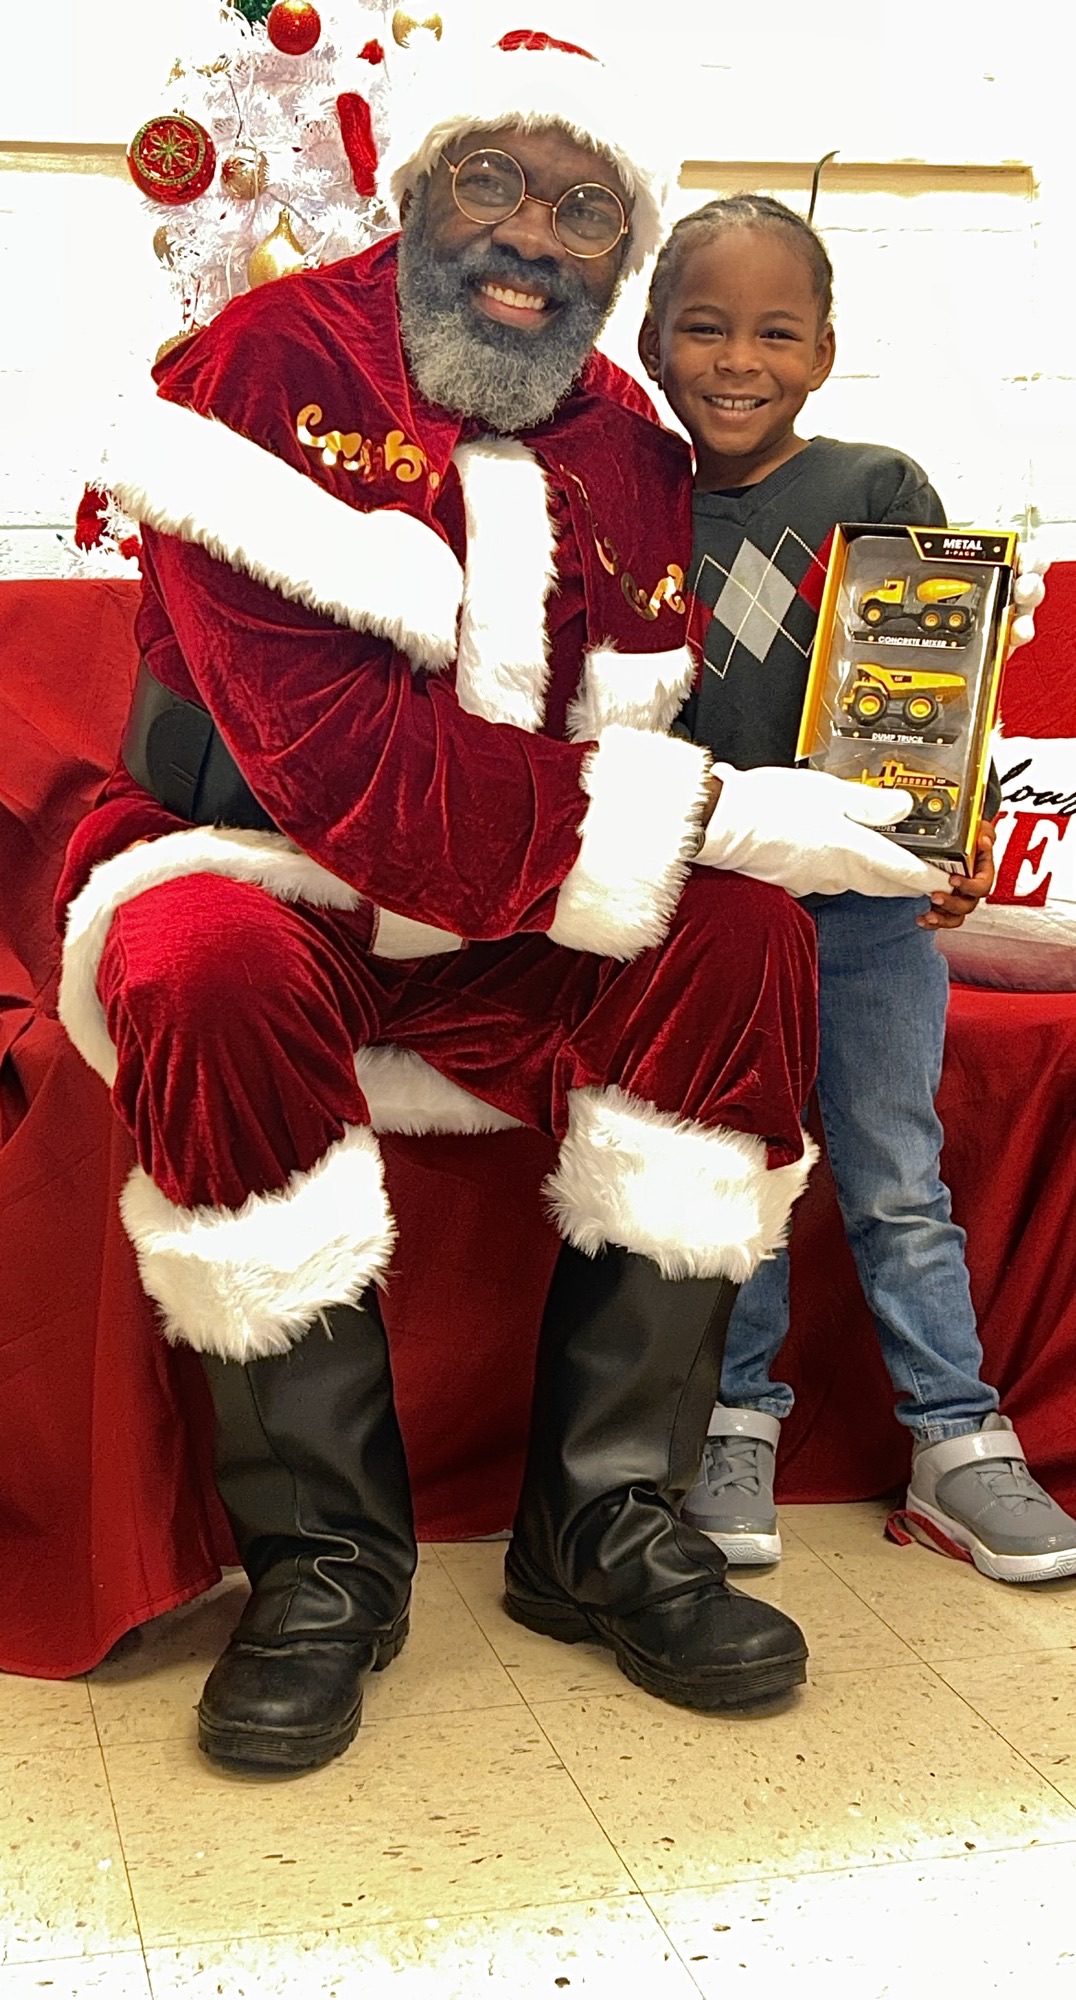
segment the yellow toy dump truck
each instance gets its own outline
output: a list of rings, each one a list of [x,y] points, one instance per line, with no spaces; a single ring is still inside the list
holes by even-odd
[[[935,637],[965,640],[974,628],[982,586],[966,579],[928,576],[915,585],[908,577],[896,576],[870,587],[861,594],[855,609],[869,631],[898,626]]]
[[[913,809],[900,825],[899,831],[916,833],[933,832],[944,826],[959,803],[961,787],[956,782],[936,774],[914,770],[898,759],[884,761],[876,775],[862,771],[862,782],[876,788],[905,790],[913,795]]]
[[[873,660],[856,664],[838,697],[838,707],[859,732],[872,733],[877,730],[923,735],[937,722],[944,708],[966,693],[966,677],[955,673],[921,672],[897,668]],[[943,740],[955,740],[955,732]]]

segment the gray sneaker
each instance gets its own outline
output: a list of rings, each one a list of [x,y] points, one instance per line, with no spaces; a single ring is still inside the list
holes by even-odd
[[[1018,1583],[1076,1575],[1076,1523],[1031,1476],[1011,1421],[996,1412],[986,1419],[980,1431],[938,1443],[917,1445],[913,1454],[911,1479],[901,1517],[907,1527],[944,1553],[970,1560],[980,1572],[994,1579]]]
[[[762,1566],[778,1563],[782,1554],[774,1496],[775,1453],[780,1430],[779,1419],[750,1409],[732,1409],[718,1405],[713,1411],[699,1478],[681,1508],[684,1521],[706,1532],[734,1566]]]

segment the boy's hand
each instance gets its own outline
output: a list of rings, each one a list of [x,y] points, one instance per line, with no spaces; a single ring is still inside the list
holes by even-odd
[[[991,821],[983,821],[977,839],[975,874],[971,876],[951,876],[951,893],[937,892],[931,896],[932,909],[916,920],[921,927],[931,929],[958,929],[991,889],[995,878],[993,851],[997,831]]]

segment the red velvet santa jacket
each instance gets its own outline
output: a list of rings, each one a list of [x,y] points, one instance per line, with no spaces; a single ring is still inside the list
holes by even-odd
[[[280,833],[184,827],[120,770],[71,843],[60,901],[76,899],[69,932],[102,934],[115,905],[168,876],[207,868],[261,881],[275,893],[348,908],[365,897],[383,912],[375,946],[396,957],[456,942],[540,930],[570,947],[626,958],[661,939],[679,894],[704,781],[704,753],[665,734],[693,677],[680,588],[690,555],[690,484],[687,448],[651,420],[644,397],[613,364],[595,356],[551,422],[517,439],[490,439],[422,400],[408,375],[397,322],[394,242],[318,272],[285,279],[235,302],[213,325],[158,366],[159,396],[132,410],[110,453],[109,484],[143,526],[145,586],[138,632],[155,678],[209,710],[241,771]]]

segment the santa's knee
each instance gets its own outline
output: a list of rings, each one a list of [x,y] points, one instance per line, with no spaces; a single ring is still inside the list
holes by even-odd
[[[113,916],[100,961],[96,986],[112,1051],[110,1082],[114,1106],[134,1139],[140,1162],[162,1190],[178,1205],[239,1206],[251,1190],[279,1185],[295,1165],[308,1166],[342,1128],[362,1117],[348,1038],[326,990],[319,995],[324,1021],[316,1019],[312,974],[286,910],[259,888],[206,874],[160,884],[120,907]]]
[[[281,1032],[280,1007],[293,1008],[299,967],[291,965],[287,924],[280,906],[260,888],[211,875],[188,877],[158,885],[119,908],[113,917],[98,969],[97,987],[112,1041],[120,1060],[136,1058],[151,1068],[163,1046],[174,1064],[184,1050],[206,1061],[233,1044],[247,1047]]]
[[[786,890],[737,874],[695,867],[686,883],[670,935],[678,932],[716,950],[732,951],[741,963],[754,959],[786,965],[813,981],[816,968],[816,936],[812,919]]]

